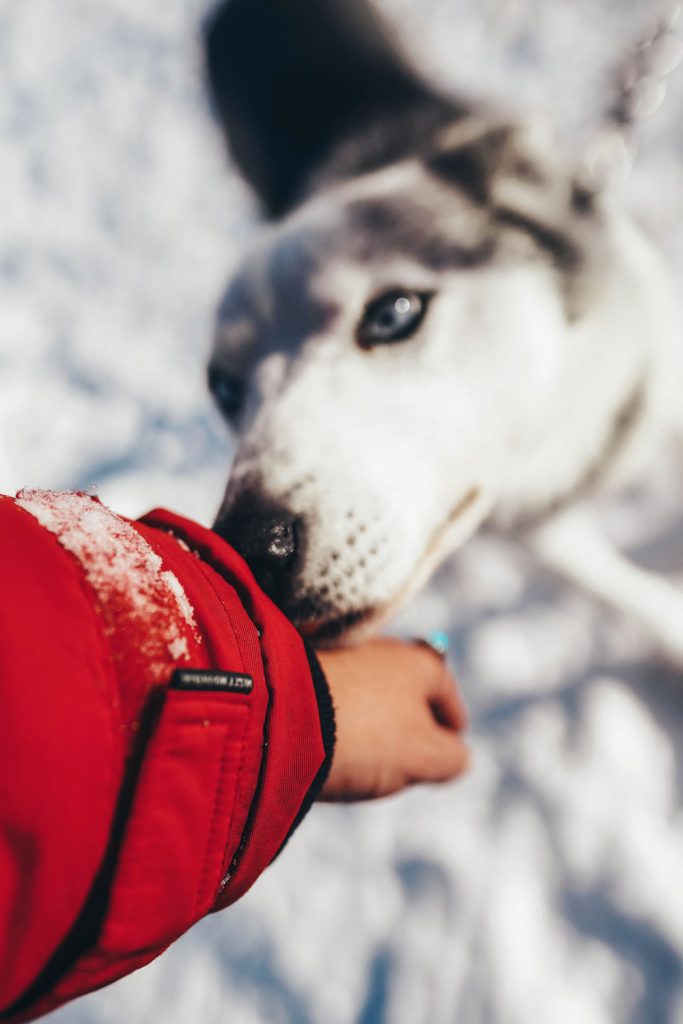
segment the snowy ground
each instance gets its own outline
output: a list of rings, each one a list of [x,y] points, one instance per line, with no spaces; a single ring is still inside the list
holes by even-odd
[[[150,968],[55,1015],[62,1024],[219,1024],[536,1024],[664,1024],[683,1020],[683,681],[658,670],[636,629],[535,570],[521,551],[483,535],[450,564],[404,618],[406,631],[446,626],[454,638],[460,675],[473,712],[474,772],[461,786],[418,791],[370,808],[317,808],[261,883],[233,910],[205,922]],[[95,488],[114,508],[132,515],[161,502],[210,522],[224,483],[231,446],[204,393],[203,374],[213,307],[230,264],[254,226],[249,198],[225,163],[203,99],[196,31],[203,0],[20,0],[0,0],[0,484],[5,492],[23,485]],[[385,0],[383,5],[441,81],[522,106],[548,109],[571,136],[585,128],[603,100],[606,68],[637,31],[648,6],[636,0]],[[626,199],[683,270],[682,70],[664,110],[644,129],[641,160],[625,189]],[[601,512],[609,530],[653,566],[683,574],[680,479],[664,456],[647,486]]]

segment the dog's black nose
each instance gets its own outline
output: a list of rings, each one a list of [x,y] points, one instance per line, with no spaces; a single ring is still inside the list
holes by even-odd
[[[224,515],[219,516],[213,528],[244,557],[264,589],[271,592],[279,587],[278,579],[293,565],[300,546],[302,526],[299,520],[285,508],[251,495],[239,496]]]
[[[294,521],[293,517],[269,516],[265,518],[251,517],[237,519],[230,517],[217,524],[217,529],[253,567],[262,566],[272,570],[285,569],[292,561],[296,551],[296,542]]]

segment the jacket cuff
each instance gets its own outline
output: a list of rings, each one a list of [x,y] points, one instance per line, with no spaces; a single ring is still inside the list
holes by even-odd
[[[309,792],[313,791],[314,787],[318,786],[317,796],[328,777],[330,769],[336,741],[336,723],[334,706],[328,682],[315,652],[309,645],[305,644],[305,650],[310,669],[318,704],[322,737],[325,753],[325,760]]]
[[[336,741],[336,723],[334,706],[328,682],[316,654],[309,645],[304,644],[307,659],[318,705],[321,733],[325,754],[324,760],[305,797],[298,813],[283,843],[282,848],[304,819],[322,791],[330,772]]]

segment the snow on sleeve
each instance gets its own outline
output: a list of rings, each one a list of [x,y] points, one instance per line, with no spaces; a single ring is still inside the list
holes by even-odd
[[[163,568],[162,559],[132,525],[102,504],[97,498],[82,492],[61,492],[28,489],[18,492],[16,502],[55,536],[61,545],[78,560],[88,581],[97,595],[109,636],[122,627],[133,632],[139,651],[156,683],[168,678],[170,663],[188,662],[190,649],[199,639],[193,610],[183,587],[175,574]]]

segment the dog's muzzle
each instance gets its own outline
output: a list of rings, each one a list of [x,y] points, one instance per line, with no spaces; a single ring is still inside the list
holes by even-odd
[[[303,522],[284,507],[255,494],[246,493],[239,496],[215,521],[214,530],[236,549],[247,562],[260,585],[278,605],[286,606],[291,595],[293,576],[299,563],[303,541]]]

